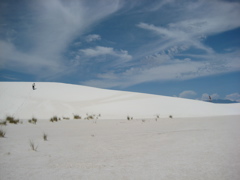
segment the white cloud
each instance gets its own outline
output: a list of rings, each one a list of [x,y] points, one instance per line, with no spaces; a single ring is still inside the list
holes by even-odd
[[[219,99],[220,96],[216,93],[215,93],[211,95],[211,99]]]
[[[234,101],[240,102],[240,94],[238,93],[232,93],[234,94],[230,94],[225,97],[227,99]]]
[[[71,71],[75,68],[63,55],[68,47],[75,38],[82,35],[85,31],[90,29],[92,26],[111,14],[117,11],[120,7],[119,0],[112,0],[96,1],[90,3],[86,1],[73,0],[69,1],[54,0],[48,1],[36,0],[38,1],[31,1],[24,10],[27,15],[26,17],[22,16],[18,17],[11,13],[11,18],[19,22],[17,26],[10,27],[20,29],[16,35],[12,38],[0,39],[1,43],[1,51],[0,55],[1,67],[15,71],[28,73],[41,77],[45,76],[52,77],[56,74],[62,75]],[[25,46],[19,46],[16,42],[23,42]],[[9,29],[3,29],[2,27],[1,31],[9,32]]]
[[[101,36],[96,34],[93,34],[86,36],[86,38],[85,38],[87,42],[98,41],[96,40],[101,40]]]
[[[179,95],[179,97],[183,98],[187,98],[191,99],[196,97],[197,93],[195,91],[189,90],[188,90],[181,92]]]
[[[213,52],[212,49],[206,46],[205,46],[201,43],[201,39],[198,37],[202,34],[196,34],[195,31],[190,32],[184,28],[176,24],[172,24],[167,28],[162,27],[158,27],[154,25],[145,23],[139,23],[137,26],[143,29],[145,29],[155,33],[158,35],[159,35],[159,41],[162,42],[163,45],[161,50],[168,50],[173,51],[173,49],[179,48],[176,46],[184,46],[182,45],[189,47],[191,46],[205,51],[208,53],[212,53]],[[156,50],[159,51],[160,49]]]
[[[204,101],[209,100],[209,95],[213,101],[214,100],[219,99],[219,95],[216,93],[210,95],[210,94],[205,93],[201,95],[203,96],[200,98]]]
[[[131,60],[131,55],[129,55],[127,51],[122,50],[118,51],[115,50],[111,47],[96,46],[95,48],[81,49],[82,50],[78,50],[86,56],[89,57],[95,57],[99,56],[108,55],[114,56],[124,60]]]
[[[240,27],[240,21],[236,17],[240,16],[239,7],[239,3],[231,3],[217,0],[209,1],[205,0],[192,2],[188,1],[179,2],[174,0],[168,0],[149,2],[138,1],[130,2],[118,0],[86,1],[75,0],[67,1],[56,0],[48,1],[37,0],[32,2],[27,6],[31,15],[24,19],[15,17],[15,20],[19,20],[19,28],[25,31],[19,31],[13,27],[13,32],[19,33],[11,33],[13,37],[4,39],[0,39],[0,67],[17,71],[29,73],[40,77],[47,76],[61,75],[76,69],[91,69],[94,63],[94,68],[97,66],[105,66],[100,70],[91,76],[92,80],[84,82],[87,84],[93,84],[101,85],[105,87],[128,86],[140,83],[155,81],[176,80],[181,80],[236,71],[240,70],[240,65],[239,60],[240,52],[235,50],[224,54],[219,54],[215,52],[209,47],[204,44],[203,37],[206,38],[210,35],[219,33],[239,27]],[[143,32],[143,37],[135,36],[135,32],[129,32],[133,38],[138,38],[143,42],[132,49],[124,46],[120,47],[121,43],[109,41],[101,42],[101,36],[97,34],[83,35],[86,33],[99,33],[96,31],[91,31],[93,27],[106,18],[119,10],[124,5],[124,11],[119,12],[118,17],[127,12],[136,8],[136,11],[142,10],[157,13],[166,13],[169,9],[177,13],[170,16],[159,16],[159,20],[148,18],[149,22],[142,22],[135,19],[133,25],[139,27],[136,36],[139,30]],[[88,42],[98,43],[97,47],[83,47],[88,43],[79,42],[84,39]],[[191,49],[205,51],[200,54],[189,53],[183,53]],[[63,56],[68,53],[70,43],[74,47],[70,58]],[[151,41],[145,41],[148,34],[155,38]],[[117,63],[122,63],[121,68],[108,68],[119,65]],[[18,42],[23,42],[28,47],[22,46],[18,46]],[[103,60],[109,63],[100,64]],[[118,47],[112,47],[116,43]],[[141,4],[145,5],[143,10]],[[77,52],[80,47],[83,48]],[[119,32],[124,33],[124,30]]]
[[[0,41],[0,49],[4,49],[5,50],[0,53],[0,59],[3,61],[0,61],[0,66],[5,68],[8,69],[13,69],[18,72],[23,72],[33,74],[38,74],[42,76],[40,77],[44,77],[48,74],[50,74],[53,76],[61,72],[66,70],[66,67],[61,62],[51,61],[47,60],[46,58],[42,58],[33,54],[30,54],[24,53],[16,49],[11,43],[7,43],[2,41]]]
[[[209,100],[209,94],[205,93],[201,95],[203,96],[200,98],[204,101]]]
[[[102,55],[109,55],[114,54],[114,52],[113,48],[109,47],[106,47],[98,46],[94,48],[91,48],[79,50],[80,52],[84,53],[84,55],[92,57],[94,57]]]
[[[218,61],[211,60],[210,62],[206,61],[193,61],[189,59],[181,60],[172,58],[171,56],[163,55],[158,54],[152,62],[146,61],[145,63],[138,66],[134,66],[120,73],[116,72],[112,69],[111,76],[115,75],[116,77],[114,83],[113,83],[112,79],[108,79],[108,73],[101,74],[94,80],[83,82],[87,85],[95,86],[94,82],[98,85],[103,84],[102,88],[119,87],[125,87],[137,84],[156,81],[177,80],[184,80],[218,74],[229,72],[240,69],[240,64],[238,60],[230,61],[223,60],[222,62],[218,60]],[[159,59],[159,62],[156,60]]]
[[[136,26],[142,29],[146,30],[155,35],[155,41],[154,41],[141,47],[138,52],[139,56],[147,56],[164,51],[171,55],[177,55],[186,50],[192,48],[206,52],[205,53],[205,60],[217,59],[218,54],[214,52],[212,48],[208,46],[203,43],[203,37],[206,39],[210,35],[217,34],[240,27],[240,21],[236,18],[240,16],[240,3],[232,3],[221,1],[215,1],[184,1],[180,4],[181,3],[172,3],[171,6],[174,11],[178,12],[178,16],[166,16],[165,20],[167,19],[169,23],[166,25],[159,26],[152,23],[141,22]],[[195,56],[199,54],[194,53],[190,56]],[[181,47],[186,47],[182,50]]]

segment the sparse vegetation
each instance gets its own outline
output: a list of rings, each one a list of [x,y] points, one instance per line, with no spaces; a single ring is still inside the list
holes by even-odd
[[[6,132],[4,130],[0,129],[0,137],[5,137]]]
[[[74,115],[74,119],[81,119],[81,116],[77,115]]]
[[[127,116],[127,120],[132,120],[133,118],[134,117]]]
[[[84,119],[90,120],[97,119],[102,115],[100,114],[97,115],[93,114],[89,114],[91,115],[87,114],[86,113],[86,117]]]
[[[19,120],[17,119],[13,119],[15,118],[11,116],[7,116],[6,119],[6,121],[12,124],[18,124],[19,122]]]
[[[59,120],[57,116],[53,116],[50,120],[52,122],[57,122]]]
[[[88,115],[87,113],[87,117],[84,118],[88,120],[94,119],[94,115]]]
[[[156,115],[156,117],[155,121],[159,121],[157,120],[160,119],[160,115]]]
[[[29,123],[36,124],[37,123],[37,119],[35,118],[31,118],[33,119],[28,120]]]
[[[29,144],[30,146],[33,151],[37,151],[38,146],[31,140],[30,139]]]
[[[145,122],[145,119],[143,119],[142,122]]]
[[[64,120],[69,120],[71,118],[67,117],[63,117]]]
[[[173,116],[171,115],[169,115],[169,118],[173,118]]]
[[[43,137],[44,141],[47,141],[48,135],[45,133],[43,133]]]

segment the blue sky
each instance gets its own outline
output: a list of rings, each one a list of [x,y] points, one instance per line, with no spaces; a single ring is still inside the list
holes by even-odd
[[[0,0],[0,81],[44,81],[59,82],[92,86],[103,88],[156,94],[196,99],[205,99],[210,95],[216,99],[227,99],[240,101],[240,2],[232,0],[149,0],[53,0],[46,1],[42,0],[32,1],[28,0]]]

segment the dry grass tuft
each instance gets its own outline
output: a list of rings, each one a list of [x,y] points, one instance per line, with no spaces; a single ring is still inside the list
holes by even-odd
[[[5,137],[6,132],[4,130],[0,129],[0,137]]]
[[[31,118],[33,119],[28,120],[29,123],[36,124],[37,123],[37,119],[35,118]]]
[[[44,141],[47,141],[48,135],[45,133],[43,133],[43,137]]]
[[[11,116],[7,116],[6,119],[6,121],[12,124],[18,124],[19,122],[19,120],[17,119],[13,119],[15,118]]]
[[[29,144],[30,146],[33,151],[37,151],[38,146],[31,140],[30,139]]]
[[[52,122],[56,122],[61,119],[56,116],[54,116],[49,120]]]

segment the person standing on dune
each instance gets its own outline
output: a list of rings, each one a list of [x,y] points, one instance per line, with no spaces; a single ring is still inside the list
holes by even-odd
[[[32,89],[35,90],[35,83],[32,84]]]

